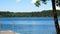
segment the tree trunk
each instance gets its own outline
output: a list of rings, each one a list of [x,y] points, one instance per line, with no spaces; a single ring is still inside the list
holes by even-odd
[[[52,5],[54,17],[54,21],[56,30],[56,33],[59,34],[59,25],[57,15],[55,3],[55,0],[50,0],[52,1]]]

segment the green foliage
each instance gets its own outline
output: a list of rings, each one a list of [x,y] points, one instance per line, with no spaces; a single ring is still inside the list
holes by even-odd
[[[60,7],[60,0],[56,0],[56,5]]]
[[[37,0],[35,4],[38,8],[40,4],[40,1],[42,1],[45,5],[47,0]]]
[[[40,4],[40,1],[41,1],[45,4],[47,3],[45,2],[49,0],[38,0],[37,0],[35,4],[38,8]],[[60,0],[55,0],[55,5],[60,7]]]
[[[3,11],[5,12],[0,11],[0,17],[53,17],[53,11],[51,10],[45,10],[43,11],[39,12],[41,11],[33,12],[21,12],[23,13],[19,12],[15,12],[17,13],[11,12],[7,12]],[[60,10],[57,10],[57,15],[60,16]]]
[[[40,3],[40,1],[36,1],[35,5],[38,7],[39,7]]]

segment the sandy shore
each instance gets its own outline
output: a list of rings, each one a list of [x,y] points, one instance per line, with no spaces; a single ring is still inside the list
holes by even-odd
[[[0,31],[0,34],[21,34],[16,32],[14,32],[9,30],[7,31]]]

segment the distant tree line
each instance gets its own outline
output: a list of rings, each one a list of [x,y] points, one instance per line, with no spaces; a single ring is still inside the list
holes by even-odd
[[[4,12],[0,11],[0,17],[53,17],[53,13],[52,10],[45,10],[43,11],[39,12],[41,11],[31,12],[15,12],[3,11]],[[60,15],[60,10],[56,10],[57,12],[58,18]]]

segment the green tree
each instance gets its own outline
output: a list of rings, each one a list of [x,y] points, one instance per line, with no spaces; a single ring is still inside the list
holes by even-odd
[[[60,32],[58,21],[56,9],[56,6],[60,6],[60,0],[51,0],[53,12],[54,16],[54,20],[56,31],[57,34],[60,34],[60,33],[59,30]],[[39,6],[41,1],[42,1],[45,5],[47,0],[38,0],[37,0],[35,4],[38,8]]]

